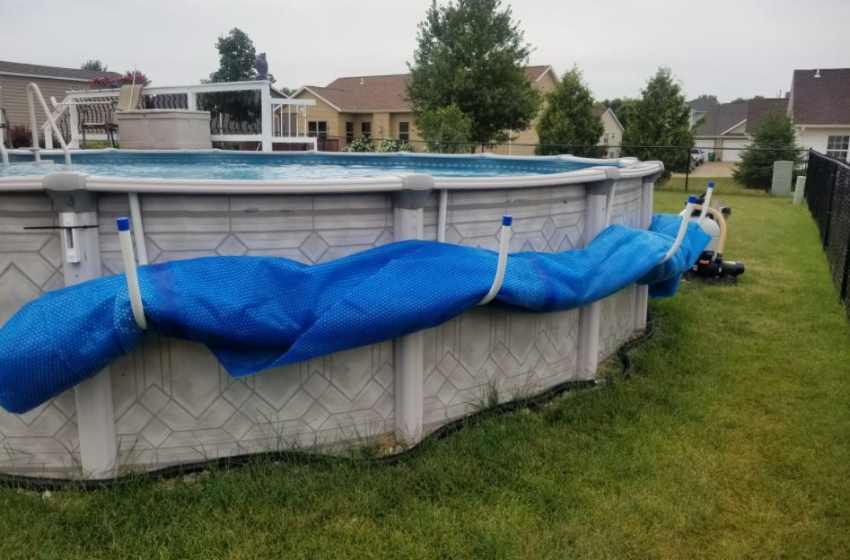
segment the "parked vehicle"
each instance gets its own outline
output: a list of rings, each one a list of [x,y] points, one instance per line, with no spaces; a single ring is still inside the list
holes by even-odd
[[[706,162],[707,160],[707,156],[706,152],[702,149],[697,148],[693,148],[690,152],[693,165],[694,168]]]

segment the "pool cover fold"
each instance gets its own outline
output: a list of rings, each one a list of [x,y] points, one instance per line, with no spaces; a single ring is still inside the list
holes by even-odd
[[[242,376],[347,349],[382,341],[441,324],[476,305],[489,289],[496,268],[497,254],[489,250],[427,241],[396,242],[323,264],[306,265],[278,257],[209,257],[144,266],[138,269],[148,330],[205,344],[232,376]],[[116,358],[133,350],[144,335],[133,320],[124,276],[118,274],[47,293],[23,306],[0,330],[0,406],[13,413],[26,412],[100,371]],[[510,254],[504,283],[494,303],[539,312],[573,309],[608,296],[633,283],[649,284],[652,296],[668,296],[676,292],[681,274],[693,264],[710,239],[696,224],[690,224],[682,247],[668,262],[660,262],[672,244],[680,222],[679,216],[656,215],[649,231],[614,225],[604,230],[584,249],[553,253],[525,252]]]

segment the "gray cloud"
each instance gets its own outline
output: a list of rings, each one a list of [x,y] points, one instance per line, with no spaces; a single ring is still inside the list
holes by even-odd
[[[217,68],[216,37],[237,25],[252,37],[259,51],[267,51],[271,69],[282,85],[326,84],[337,76],[403,72],[415,46],[416,26],[431,0],[256,0],[230,1],[147,0],[142,2],[95,0],[0,0],[0,59],[74,67],[89,58],[101,58],[113,71],[139,67],[158,85],[194,84]],[[850,17],[850,3],[845,0],[717,0],[707,3],[657,0],[600,2],[515,0],[512,4],[516,17],[522,21],[527,41],[534,46],[533,64],[552,64],[559,73],[579,64],[596,97],[635,96],[658,66],[670,66],[689,96],[713,92],[723,99],[760,94],[769,97],[789,88],[792,68],[850,66],[850,36],[845,29]]]

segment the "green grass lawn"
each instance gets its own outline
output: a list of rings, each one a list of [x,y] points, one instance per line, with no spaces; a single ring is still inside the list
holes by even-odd
[[[850,329],[836,297],[813,223],[806,210],[784,201],[744,192],[723,181],[718,193],[734,208],[727,256],[744,260],[749,268],[737,285],[686,284],[676,298],[652,303],[656,335],[633,352],[636,373],[626,381],[615,376],[601,389],[559,398],[541,410],[492,418],[427,447],[414,459],[396,466],[263,464],[227,472],[215,472],[193,481],[135,482],[124,488],[92,492],[62,491],[50,495],[0,488],[0,558],[463,558],[847,558],[850,554]],[[656,197],[658,211],[678,210],[684,201],[680,183],[673,179]]]

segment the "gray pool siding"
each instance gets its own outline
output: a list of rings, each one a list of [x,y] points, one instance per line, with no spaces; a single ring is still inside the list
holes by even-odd
[[[240,379],[231,378],[202,345],[148,334],[140,348],[111,364],[110,373],[120,468],[142,469],[256,451],[358,443],[393,434],[395,427],[395,343],[391,341],[339,353]],[[145,194],[140,197],[150,262],[219,255],[277,255],[308,263],[323,262],[391,242],[394,230],[393,193],[365,194],[265,195],[201,195]],[[541,314],[511,311],[492,306],[476,309],[422,334],[423,434],[479,408],[495,395],[501,401],[536,393],[563,381],[592,378],[595,372],[578,371],[580,310]],[[560,251],[582,247],[586,205],[586,185],[576,184],[544,187],[450,192],[446,242],[496,249],[501,215],[512,213],[515,227],[510,251]],[[0,324],[27,301],[62,285],[60,245],[55,231],[22,233],[21,226],[53,224],[56,220],[49,197],[41,193],[0,195]],[[0,411],[0,471],[48,476],[81,474],[73,391],[68,392],[22,417]],[[600,302],[599,358],[608,358],[641,327],[641,288],[630,286]],[[126,194],[98,194],[99,237],[103,274],[121,273],[123,269],[114,222],[129,211]],[[651,199],[651,184],[638,179],[619,179],[611,222],[639,227]],[[423,210],[424,238],[436,240],[438,195],[432,192]]]

